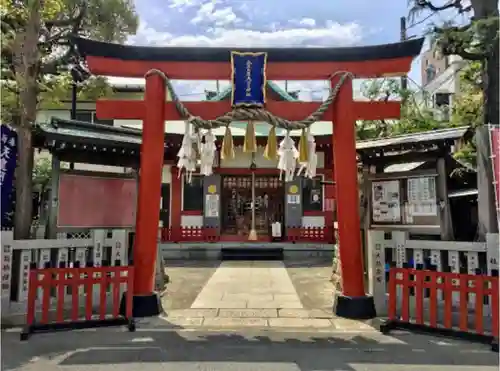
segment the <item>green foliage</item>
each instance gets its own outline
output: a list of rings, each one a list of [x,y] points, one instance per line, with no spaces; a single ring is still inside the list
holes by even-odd
[[[78,63],[74,49],[70,42],[69,36],[75,33],[103,41],[123,42],[128,35],[135,33],[138,25],[138,20],[132,0],[43,0],[42,4],[38,37],[38,48],[34,57],[41,64],[36,77],[36,85],[37,107],[52,108],[60,106],[62,102],[71,99],[71,88],[72,80],[67,67],[69,63]],[[23,68],[16,68],[16,50],[20,36],[25,33],[32,19],[33,13],[33,2],[10,0],[0,0],[1,33],[2,41],[2,66],[0,73],[2,105],[1,120],[16,125],[17,119],[22,113],[20,101],[21,82],[23,78],[18,72]],[[79,85],[79,99],[90,100],[113,94],[111,89],[102,77],[92,77]]]
[[[41,157],[36,160],[33,169],[33,176],[32,174],[33,182],[33,186],[38,187],[41,191],[45,190],[49,183],[51,179],[51,157]]]
[[[393,79],[375,80],[367,82],[362,85],[362,95],[367,99],[373,101],[380,100],[384,101],[395,100],[401,100],[401,120],[362,121],[357,123],[357,138],[361,140],[381,138],[404,134],[422,132],[430,130],[469,125],[473,127],[482,124],[483,102],[481,86],[481,63],[472,62],[460,71],[460,93],[453,98],[453,105],[449,121],[442,121],[436,120],[432,110],[426,107],[425,102],[426,98],[421,92],[402,90],[398,80]],[[475,167],[476,161],[476,149],[474,141],[466,143],[454,155],[456,159]]]
[[[481,89],[481,64],[478,62],[471,62],[466,67],[461,70],[459,75],[460,87],[460,94],[456,95],[452,109],[451,121],[454,126],[463,125],[469,125],[476,127],[482,124],[483,120],[483,113],[484,109],[483,104],[483,93]]]
[[[32,202],[31,195],[33,183],[33,147],[31,131],[36,120],[37,112],[41,105],[53,106],[68,98],[72,81],[68,73],[72,66],[81,66],[81,59],[72,40],[72,36],[80,35],[104,41],[123,42],[128,35],[137,31],[138,19],[135,13],[132,0],[0,0],[0,35],[2,39],[0,77],[2,100],[1,119],[13,125],[18,130],[19,146],[19,153],[16,172],[16,203],[14,233],[16,239],[30,238]],[[93,78],[84,83],[81,89],[81,95],[100,96],[108,92],[103,79]]]
[[[365,82],[362,86],[361,90],[364,97],[371,101],[385,101],[396,100],[401,101],[401,119],[395,120],[361,121],[357,123],[357,138],[362,140],[388,137],[407,133],[418,132],[442,128],[446,126],[446,124],[435,119],[432,111],[425,106],[425,97],[420,93],[409,90],[402,90],[399,80],[393,79],[379,79],[371,81]]]

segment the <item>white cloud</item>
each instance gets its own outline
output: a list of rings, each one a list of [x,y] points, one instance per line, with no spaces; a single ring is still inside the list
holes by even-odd
[[[194,24],[209,24],[216,27],[222,27],[231,25],[241,21],[236,15],[231,7],[227,7],[220,9],[215,9],[215,3],[206,3],[201,6],[198,10],[195,17],[190,22]]]
[[[170,0],[170,4],[169,7],[172,8],[176,8],[181,11],[182,11],[187,8],[192,7],[193,7],[199,4],[199,1],[197,0]]]
[[[303,26],[314,27],[316,26],[316,21],[314,19],[310,18],[304,18],[299,21],[299,24]]]
[[[355,23],[340,23],[329,20],[323,27],[313,26],[316,22],[312,19],[305,18],[296,22],[296,26],[284,28],[276,24],[266,30],[244,29],[245,28],[226,29],[218,25],[203,34],[192,34],[176,35],[166,32],[158,32],[144,23],[141,23],[137,34],[129,39],[129,43],[137,45],[165,46],[212,47],[281,47],[334,47],[349,46],[361,43],[364,33],[362,27]],[[328,84],[324,81],[291,81],[287,83],[288,91],[300,90],[299,98],[306,101],[325,99],[328,95]],[[203,90],[215,90],[215,83],[208,81],[192,82],[182,81],[184,82],[175,82],[175,88],[182,100],[204,100]],[[201,19],[202,15],[206,17],[212,17],[211,22],[216,23],[217,17],[215,7],[210,3],[200,7],[197,16],[201,18],[194,23],[205,22],[207,18]],[[221,90],[230,83],[225,80],[221,85]],[[283,88],[285,84],[281,81],[277,83]],[[230,8],[225,11],[228,16]]]
[[[360,43],[363,34],[361,26],[355,23],[341,24],[330,20],[325,27],[309,28],[302,27],[264,31],[260,31],[249,29],[232,29],[214,28],[212,33],[208,34],[184,35],[173,35],[167,32],[158,32],[145,25],[141,24],[137,34],[129,39],[130,43],[138,45],[174,46],[199,46],[254,47],[288,47],[292,46],[311,47],[329,47],[348,46]]]

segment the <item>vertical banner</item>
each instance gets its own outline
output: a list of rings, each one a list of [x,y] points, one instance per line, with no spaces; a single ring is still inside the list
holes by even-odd
[[[261,106],[265,104],[266,78],[266,73],[267,53],[251,53],[231,52],[232,80],[232,105],[256,105]]]
[[[493,179],[495,192],[495,196],[497,215],[497,223],[500,223],[500,128],[498,127],[490,126],[490,143],[491,155],[493,171]]]
[[[17,147],[17,133],[12,129],[6,125],[2,124],[1,127],[1,149],[0,154],[1,172],[0,177],[1,199],[1,221],[2,225],[8,225],[12,223],[10,220],[10,214],[13,210],[13,204],[12,195],[15,167],[16,169]]]

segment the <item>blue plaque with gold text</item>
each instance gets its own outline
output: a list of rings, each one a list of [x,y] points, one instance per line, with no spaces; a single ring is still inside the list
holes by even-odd
[[[232,78],[232,105],[256,105],[261,106],[265,104],[266,82],[266,73],[267,53],[263,52],[259,53],[251,53],[231,52]]]

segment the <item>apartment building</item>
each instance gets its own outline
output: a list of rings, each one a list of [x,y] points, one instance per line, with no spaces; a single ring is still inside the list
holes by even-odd
[[[460,85],[459,72],[467,62],[457,55],[443,56],[436,52],[435,48],[431,48],[423,53],[421,59],[421,77],[423,93],[423,100],[428,107],[435,109],[436,115],[439,119],[448,120],[449,116],[450,108],[453,104],[453,99],[460,91]]]

